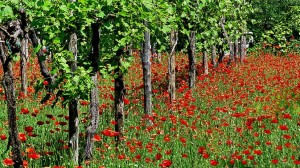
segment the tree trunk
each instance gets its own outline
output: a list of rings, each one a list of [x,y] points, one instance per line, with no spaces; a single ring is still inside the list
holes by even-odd
[[[124,97],[126,93],[126,89],[125,88],[123,75],[121,71],[119,70],[117,70],[118,76],[115,80],[115,100],[114,104],[115,112],[115,120],[117,123],[115,126],[115,131],[119,133],[117,137],[116,135],[116,141],[117,143],[116,145],[117,147],[120,142],[120,141],[123,136],[123,131],[124,113]]]
[[[241,52],[240,50],[241,55],[241,59],[240,57],[241,62],[243,62],[246,56],[246,37],[243,35],[241,38],[241,47],[240,48]]]
[[[79,150],[79,143],[78,145],[79,137],[79,128],[78,123],[79,125],[78,112],[78,100],[75,98],[69,102],[69,147],[71,147],[73,151],[73,156],[74,164],[78,164]],[[70,38],[69,45],[69,51],[73,52],[74,60],[69,61],[71,62],[70,64],[72,73],[74,73],[76,71],[77,65],[77,37],[76,33],[73,33]]]
[[[46,66],[44,57],[44,53],[41,48],[37,53],[38,62],[39,64],[41,73],[44,78],[45,81],[48,81],[49,85],[46,86],[47,92],[46,96],[41,100],[41,102],[42,104],[46,102],[50,97],[53,90],[51,87],[51,84],[52,86],[54,80]],[[34,29],[32,29],[30,34],[29,35],[32,42],[33,47],[36,48],[41,46],[41,42],[39,38],[38,38],[36,33]]]
[[[228,63],[228,67],[234,60],[234,44],[231,40],[229,43],[230,54]]]
[[[94,84],[94,86],[91,90],[90,99],[90,123],[86,130],[86,135],[87,135],[85,151],[83,156],[84,160],[89,160],[91,159],[93,155],[93,151],[94,141],[92,140],[96,131],[98,127],[99,113],[99,102],[98,89],[97,85],[98,85],[97,79],[99,52],[99,43],[100,39],[99,34],[99,25],[97,24],[92,24],[92,30],[93,34],[92,39],[92,54],[90,54],[90,58],[89,58],[92,63],[93,71],[92,80]]]
[[[172,29],[170,39],[170,44],[171,50],[169,54],[168,72],[169,78],[168,88],[170,100],[171,104],[176,98],[176,87],[175,82],[176,78],[175,73],[175,68],[176,64],[175,59],[175,49],[177,44],[178,38],[178,33]]]
[[[21,46],[22,46],[20,54],[21,56],[21,61],[20,65],[21,73],[21,93],[22,91],[25,96],[27,95],[27,68],[28,52],[28,39],[26,38],[27,34],[26,36],[25,34],[25,38],[22,39]]]
[[[235,42],[235,54],[234,52],[235,58],[236,63],[239,57],[240,59],[239,52],[239,43],[237,39]]]
[[[17,127],[16,116],[16,103],[15,92],[14,79],[11,62],[12,58],[5,53],[7,53],[5,49],[4,43],[0,42],[0,48],[1,60],[3,68],[4,74],[3,85],[5,92],[6,99],[8,112],[9,131],[9,139],[7,149],[7,151],[11,145],[12,149],[12,159],[14,163],[14,167],[17,168],[21,167],[23,163],[23,160],[21,150],[21,144]],[[0,39],[6,39],[4,38],[0,36]]]
[[[222,63],[223,62],[224,54],[225,56],[224,50],[222,45],[219,45],[218,48],[218,55],[219,55],[218,59],[218,63]]]
[[[150,51],[151,47],[150,42],[150,31],[146,30],[144,33],[144,41],[142,57],[143,74],[144,92],[144,114],[147,116],[151,116],[152,114],[152,92],[151,73],[151,63],[150,59],[151,55]],[[148,126],[150,124],[151,126],[152,122],[148,120],[147,122]],[[151,46],[153,47],[152,50],[155,46],[155,45]],[[155,48],[154,51],[152,52],[155,52]]]
[[[208,68],[208,63],[207,54],[206,50],[204,50],[203,55],[203,66],[204,74],[207,75],[209,73]]]
[[[21,23],[21,28],[23,31],[23,35],[21,43],[21,49],[20,53],[21,59],[20,67],[21,73],[21,93],[22,91],[25,96],[27,95],[27,70],[28,52],[28,35],[27,24],[26,13],[24,9],[20,9]]]
[[[195,55],[195,49],[196,51],[195,42],[195,31],[191,31],[190,33],[189,42],[187,50],[188,50],[189,67],[189,88],[193,88],[195,85],[196,70]]]
[[[214,68],[216,68],[218,65],[216,59],[216,54],[217,56],[216,51],[216,46],[214,45],[213,44],[212,49],[211,62]]]
[[[84,159],[86,160],[90,160],[93,156],[93,151],[94,141],[92,140],[96,131],[98,127],[99,113],[99,103],[98,90],[97,83],[98,85],[97,76],[98,76],[96,72],[92,77],[92,80],[95,86],[95,87],[92,88],[90,98],[90,123],[86,130],[87,139],[86,140],[86,145],[84,153]]]
[[[229,37],[227,32],[225,28],[225,17],[222,17],[220,23],[221,27],[223,31],[224,37],[225,37],[230,49],[230,55],[228,63],[228,67],[230,65],[234,58],[234,48],[233,43]]]

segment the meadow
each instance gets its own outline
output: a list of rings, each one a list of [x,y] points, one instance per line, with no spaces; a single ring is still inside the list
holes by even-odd
[[[77,168],[82,167],[98,168],[131,167],[174,167],[178,168],[203,167],[300,167],[300,143],[299,139],[300,121],[300,55],[293,53],[282,56],[275,56],[271,54],[259,51],[250,54],[243,63],[234,63],[228,68],[226,62],[215,68],[209,63],[209,75],[203,75],[201,65],[198,58],[196,86],[193,90],[189,90],[188,83],[188,56],[182,52],[176,55],[176,100],[171,104],[168,97],[167,68],[167,55],[163,55],[162,63],[152,62],[153,106],[153,116],[143,116],[143,89],[141,59],[138,53],[133,54],[135,58],[125,78],[127,90],[125,104],[124,137],[121,144],[116,148],[113,131],[115,122],[113,109],[114,97],[114,83],[112,78],[99,78],[100,110],[99,128],[93,139],[95,143],[93,160],[77,165],[73,165],[71,151],[68,146],[68,109],[64,108],[59,102],[52,109],[51,104],[54,96],[45,104],[39,104],[46,91],[35,92],[34,85],[42,78],[37,61],[34,57],[28,62],[29,94],[25,96],[18,92],[17,109],[19,136],[21,141],[25,167]],[[3,87],[0,87],[0,154],[1,166],[13,167],[10,157],[10,151],[6,151],[8,140],[7,112]],[[82,151],[85,141],[85,129],[89,122],[88,101],[80,100],[80,147]],[[14,71],[18,91],[20,87],[20,73],[19,62],[15,62]],[[147,126],[144,119],[149,119],[153,121],[153,126]],[[1,68],[0,75],[4,74]]]

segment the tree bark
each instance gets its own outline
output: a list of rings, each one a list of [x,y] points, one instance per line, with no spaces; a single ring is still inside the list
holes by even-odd
[[[195,50],[196,50],[195,43],[195,31],[191,31],[190,33],[189,42],[187,49],[188,51],[189,67],[189,88],[194,88],[195,84],[196,71]]]
[[[92,63],[93,71],[92,80],[94,84],[94,86],[91,90],[90,99],[90,123],[86,130],[86,135],[87,135],[85,151],[83,156],[84,160],[90,160],[93,156],[93,151],[94,141],[92,140],[95,133],[98,127],[99,113],[99,101],[98,90],[97,83],[98,85],[97,78],[98,65],[99,53],[99,43],[100,39],[99,34],[99,25],[97,24],[92,24],[92,30],[93,34],[92,43],[92,54],[90,54],[90,60]]]
[[[28,54],[28,31],[27,26],[26,13],[24,9],[22,9],[20,10],[21,22],[21,28],[23,31],[23,35],[21,45],[21,49],[20,53],[21,59],[20,67],[21,73],[21,93],[22,91],[25,96],[27,95],[27,70]]]
[[[16,119],[16,103],[15,92],[14,79],[11,62],[12,58],[5,53],[7,53],[7,49],[5,49],[5,46],[3,42],[0,42],[0,47],[1,60],[4,73],[3,85],[5,92],[6,99],[8,112],[9,131],[9,139],[7,149],[7,151],[11,145],[12,149],[12,159],[14,163],[14,167],[17,168],[21,167],[23,163],[23,160],[21,150],[21,142],[20,142]],[[6,39],[4,35],[0,33],[0,41],[2,40],[1,39],[5,40]]]
[[[144,33],[144,42],[142,56],[143,75],[144,89],[144,114],[147,116],[151,116],[152,114],[152,92],[151,73],[151,63],[150,59],[151,55],[150,49],[151,51],[150,38],[150,31],[148,30],[147,29]],[[149,124],[152,125],[152,122],[148,120],[147,122],[148,126]],[[151,46],[153,47],[152,50],[155,46],[155,45]],[[155,53],[155,48],[154,51]]]
[[[51,84],[52,86],[54,80],[46,66],[44,57],[44,53],[41,48],[37,53],[38,62],[39,64],[41,73],[44,78],[45,81],[48,81],[49,85],[46,86],[47,92],[46,96],[41,100],[41,102],[42,104],[46,102],[50,97],[53,90],[51,87]],[[32,44],[34,48],[41,47],[41,42],[39,38],[38,38],[36,33],[34,29],[31,29],[31,33],[30,31],[29,36],[32,42]]]
[[[178,33],[174,30],[172,30],[171,33],[170,40],[170,44],[171,50],[169,54],[168,72],[169,79],[168,88],[170,100],[170,104],[171,103],[176,99],[176,87],[175,82],[176,78],[175,73],[175,68],[176,64],[175,59],[175,49],[177,44],[178,38]]]
[[[79,128],[78,123],[79,125],[78,112],[78,102],[77,97],[69,102],[69,147],[71,147],[73,151],[73,160],[75,164],[78,164],[79,150],[79,142],[78,144],[79,138]],[[69,51],[73,52],[74,60],[71,60],[70,63],[72,73],[74,73],[76,71],[77,65],[77,51],[78,53],[77,44],[77,37],[76,33],[73,33],[70,38],[69,45]]]
[[[244,36],[241,36],[241,47],[240,48],[241,52],[240,50],[241,56],[240,58],[241,62],[243,62],[246,56],[246,36],[242,35]]]
[[[230,54],[228,63],[228,67],[234,60],[234,44],[231,40],[229,43]]]
[[[216,59],[216,54],[217,56],[216,51],[216,46],[214,45],[213,44],[212,49],[211,62],[214,68],[216,68],[218,65]]]
[[[234,48],[233,43],[229,37],[227,32],[225,28],[225,17],[222,17],[220,23],[221,27],[223,31],[224,37],[225,37],[230,49],[230,55],[228,63],[228,65],[230,65],[234,58]]]
[[[21,91],[26,97],[27,93],[27,68],[28,52],[28,40],[29,39],[23,38],[21,44],[22,47],[21,52],[21,61],[20,65],[21,73]]]
[[[209,73],[208,68],[208,64],[207,53],[205,49],[203,52],[203,68],[204,72],[202,72],[206,75]]]
[[[115,115],[115,120],[117,123],[115,126],[115,131],[119,133],[117,137],[116,135],[116,145],[117,147],[120,142],[120,141],[123,136],[123,131],[124,113],[124,97],[126,93],[126,89],[125,88],[123,75],[121,71],[119,69],[118,72],[118,76],[119,77],[115,78],[115,97],[114,101]]]
[[[240,58],[239,53],[240,55],[239,48],[239,43],[237,39],[235,42],[235,52],[234,53],[235,57],[235,61],[239,60],[237,59]]]

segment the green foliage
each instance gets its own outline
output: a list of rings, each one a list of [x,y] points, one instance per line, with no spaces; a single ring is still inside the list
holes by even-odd
[[[296,0],[254,0],[250,2],[254,11],[250,16],[251,17],[247,20],[249,27],[249,29],[254,32],[254,35],[257,42],[269,43],[273,45],[279,45],[285,49],[285,44],[289,38],[293,35],[297,38],[299,37],[299,11],[300,1]]]

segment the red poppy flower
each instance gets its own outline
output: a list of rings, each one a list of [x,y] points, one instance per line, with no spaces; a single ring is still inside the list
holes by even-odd
[[[209,158],[210,155],[207,153],[203,153],[202,156],[204,156],[202,157],[206,159]]]
[[[45,80],[44,82],[43,80],[43,85],[46,86],[50,85],[49,84],[49,82]]]
[[[285,125],[281,125],[280,124],[279,129],[284,131],[288,130],[288,127]]]
[[[170,138],[167,134],[164,138],[165,143],[166,142],[170,142],[171,139]]]
[[[43,121],[39,121],[38,120],[37,125],[43,125],[45,123]]]
[[[160,167],[166,168],[164,167],[170,167],[172,165],[172,161],[168,160],[163,160],[161,164],[160,163]]]
[[[260,155],[262,154],[262,151],[260,150],[254,150],[253,152],[255,153],[253,154]]]
[[[24,168],[28,167],[28,161],[24,160],[23,161],[23,166]]]
[[[271,130],[264,130],[264,133],[267,134],[271,134]]]
[[[115,137],[113,136],[118,136],[119,134],[119,132],[113,131],[109,129],[105,129],[107,130],[103,130],[102,133],[104,136]]]
[[[26,139],[26,134],[22,133],[19,133],[19,138],[21,141],[22,142],[26,142],[27,138]]]
[[[211,160],[210,163],[212,166],[217,166],[219,162],[215,160]]]
[[[126,105],[130,104],[130,101],[126,98],[124,98],[124,104]]]
[[[273,159],[272,162],[273,164],[277,164],[279,161],[277,159]]]
[[[183,159],[184,158],[187,158],[188,156],[188,155],[184,153],[185,154],[182,154]]]
[[[287,139],[291,139],[292,138],[289,134],[285,134],[284,133],[283,138]]]
[[[21,114],[28,114],[29,112],[28,108],[21,108]]]
[[[283,118],[288,119],[292,119],[291,115],[289,113],[285,113],[283,116]]]
[[[40,154],[36,153],[30,153],[26,156],[31,159],[39,159],[40,158]]]
[[[0,137],[1,140],[6,140],[7,138],[8,137],[4,134],[1,134]]]
[[[89,104],[89,102],[87,101],[82,101],[79,103],[83,106],[85,106]]]
[[[247,164],[247,160],[242,160],[242,164],[245,165]]]
[[[156,160],[160,160],[162,158],[162,154],[161,153],[157,153],[155,157]]]
[[[202,147],[202,146],[198,148],[198,152],[199,154],[203,154],[205,150],[205,147]]]
[[[294,164],[299,165],[300,165],[300,160],[296,160],[295,159]]]
[[[6,158],[3,160],[3,164],[6,166],[12,166],[14,163],[12,159],[10,158]]]
[[[96,134],[95,134],[93,138],[93,140],[99,142],[97,141],[101,141],[101,139],[100,135]]]
[[[33,127],[29,126],[27,126],[23,129],[28,133],[33,131]]]
[[[119,160],[121,160],[125,159],[126,155],[124,154],[119,154],[118,157]]]
[[[59,125],[63,126],[67,125],[67,122],[59,122]]]

